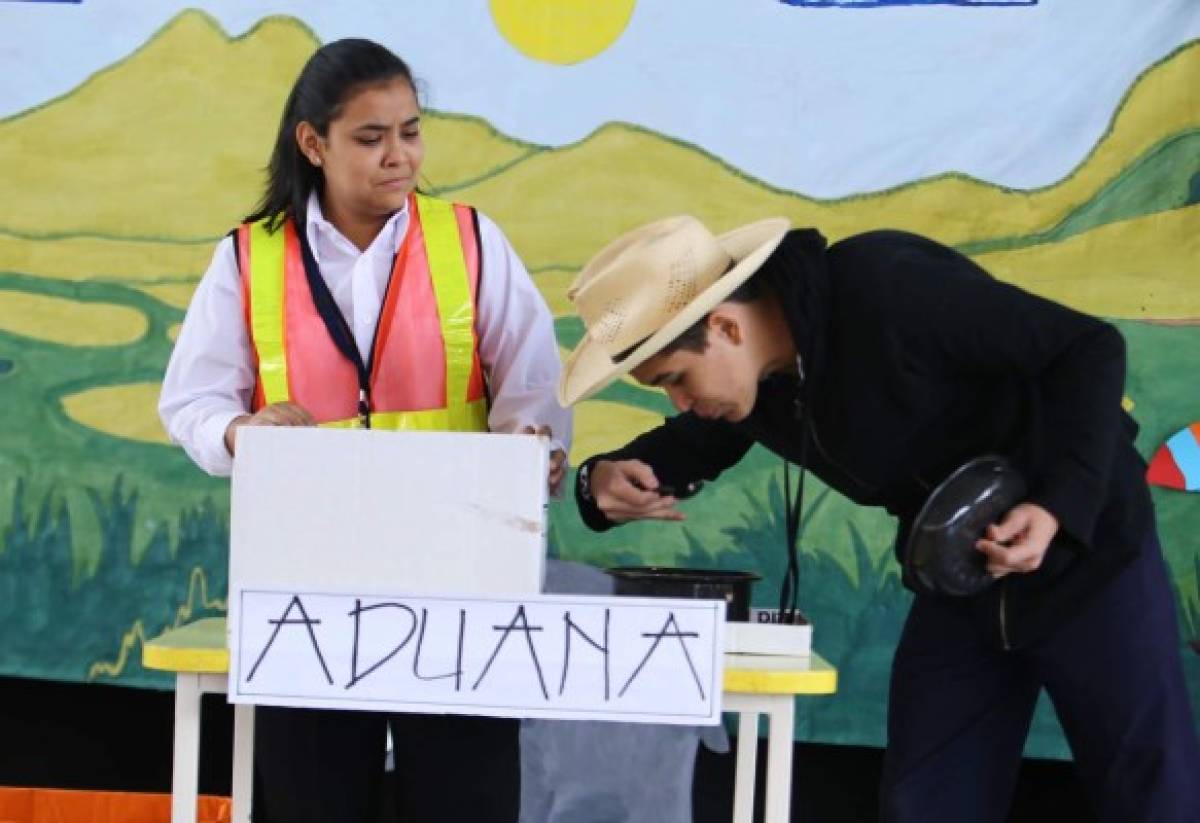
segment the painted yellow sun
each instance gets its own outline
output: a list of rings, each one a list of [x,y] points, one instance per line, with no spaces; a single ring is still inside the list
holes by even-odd
[[[528,57],[545,62],[565,65],[578,63],[593,57],[608,48],[624,31],[632,15],[636,0],[490,0],[491,13],[500,32],[511,44]]]

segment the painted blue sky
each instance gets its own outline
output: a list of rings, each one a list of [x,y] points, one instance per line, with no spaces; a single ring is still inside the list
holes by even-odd
[[[297,16],[325,39],[364,35],[384,42],[410,61],[427,86],[427,106],[483,116],[505,133],[552,146],[579,140],[607,121],[629,121],[693,143],[775,185],[825,198],[873,190],[953,169],[1018,189],[1053,183],[1080,162],[1104,131],[1119,100],[1139,73],[1183,43],[1200,37],[1200,3],[1195,0],[1046,0],[1034,6],[911,5],[873,8],[807,8],[773,0],[640,0],[626,31],[610,49],[573,67],[544,64],[525,57],[500,36],[484,2],[268,0],[86,0],[80,4],[0,2],[1,116],[14,114],[71,89],[93,72],[126,55],[183,8],[203,7],[235,35],[272,13]]]

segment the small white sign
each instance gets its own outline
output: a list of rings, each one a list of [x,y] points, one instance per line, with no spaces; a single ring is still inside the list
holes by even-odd
[[[467,597],[360,595],[258,588],[235,590],[230,612],[240,615],[231,638],[230,699],[236,703],[388,711],[707,725],[720,722],[724,601],[590,596]]]

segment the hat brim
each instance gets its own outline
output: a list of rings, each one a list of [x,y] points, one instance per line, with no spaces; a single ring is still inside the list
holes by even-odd
[[[617,379],[648,360],[706,315],[753,275],[776,249],[790,228],[790,222],[785,218],[768,218],[739,228],[717,237],[717,241],[736,263],[712,285],[699,294],[675,316],[619,362],[614,362],[606,348],[586,335],[564,363],[558,386],[557,399],[564,408],[595,395]]]

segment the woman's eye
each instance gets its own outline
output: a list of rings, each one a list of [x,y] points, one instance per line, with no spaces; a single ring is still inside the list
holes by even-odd
[[[406,131],[402,133],[402,137],[408,140],[412,140],[420,137],[420,130],[412,130],[410,131]]]
[[[377,145],[381,139],[378,135],[373,137],[361,137],[357,138],[358,142],[362,145],[367,146]]]

